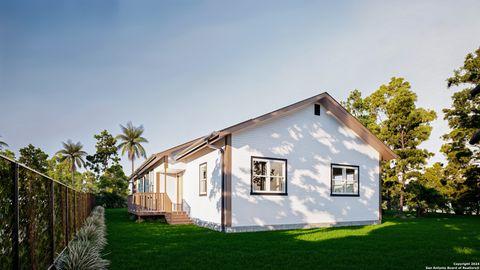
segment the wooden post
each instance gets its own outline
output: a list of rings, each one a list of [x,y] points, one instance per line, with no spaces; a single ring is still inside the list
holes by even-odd
[[[164,194],[163,203],[164,209],[167,209],[166,205],[167,187],[167,176],[168,160],[168,156],[164,156]]]
[[[159,208],[160,190],[160,172],[157,172],[155,176],[156,176],[156,186],[155,203],[156,207],[155,207],[157,211],[161,210]]]
[[[225,205],[225,223],[226,227],[231,227],[232,219],[232,162],[232,140],[231,135],[225,136],[225,149],[223,167],[224,165],[225,183],[225,194],[224,198],[225,202],[224,207]]]
[[[177,213],[179,210],[178,208],[180,204],[179,201],[179,177],[177,173],[176,175],[176,192],[177,190],[176,199],[177,203],[176,208]]]
[[[380,155],[379,160],[379,222],[381,225],[382,221],[382,155]]]

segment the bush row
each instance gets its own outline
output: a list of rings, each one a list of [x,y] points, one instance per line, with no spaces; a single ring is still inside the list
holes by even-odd
[[[106,238],[106,228],[104,216],[104,208],[100,206],[97,206],[86,220],[73,240],[68,245],[65,251],[60,256],[56,262],[55,267],[60,270],[67,270],[80,269],[84,270],[97,269],[108,269],[109,261],[102,258],[102,252],[107,243]]]

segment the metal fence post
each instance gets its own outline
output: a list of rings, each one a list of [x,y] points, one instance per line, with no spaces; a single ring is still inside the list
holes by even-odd
[[[66,216],[65,214],[66,219],[65,226],[65,246],[67,246],[69,241],[69,211],[68,194],[68,189],[66,186],[65,191],[65,208]]]
[[[50,225],[50,241],[51,255],[51,259],[50,257],[51,264],[53,264],[55,256],[55,216],[54,195],[54,181],[50,181],[50,205],[49,203],[50,209],[50,217],[49,221]]]
[[[74,234],[76,233],[77,229],[76,211],[77,204],[76,199],[77,201],[77,197],[76,192],[74,189],[73,194],[74,202],[73,209],[74,225],[73,223],[74,227]]]
[[[19,166],[17,162],[12,163],[13,173],[13,217],[12,238],[13,260],[12,269],[19,269]]]

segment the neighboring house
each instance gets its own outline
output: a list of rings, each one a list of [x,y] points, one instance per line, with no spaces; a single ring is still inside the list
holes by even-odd
[[[229,232],[318,227],[325,226],[376,224],[381,222],[381,207],[380,161],[395,159],[395,155],[390,148],[383,143],[326,92],[272,112],[246,121],[150,156],[132,175],[133,194],[129,196],[129,211],[139,216],[164,215],[169,223],[193,223],[216,230]]]

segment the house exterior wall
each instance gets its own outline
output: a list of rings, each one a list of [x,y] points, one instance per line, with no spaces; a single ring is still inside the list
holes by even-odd
[[[157,192],[156,180],[157,174],[158,173],[160,173],[159,186],[159,192],[161,193],[165,193],[165,182],[164,165],[163,163],[153,169],[148,175],[151,175],[152,182],[153,184],[153,188],[152,192]],[[172,203],[176,203],[177,201],[177,178],[176,176],[171,174],[167,174],[166,181],[166,192]],[[174,167],[172,166],[170,165],[170,167]]]
[[[312,105],[254,127],[232,134],[232,226],[231,231],[304,227],[349,224],[367,224],[379,222],[379,153],[354,133],[321,107],[321,116],[314,115],[314,105]],[[251,156],[256,156],[287,159],[287,195],[251,195]],[[354,165],[359,166],[359,197],[331,196],[331,163]]]
[[[184,163],[185,171],[183,175],[183,198],[190,209],[189,215],[193,222],[199,225],[217,230],[220,230],[221,218],[221,164],[220,160],[221,156],[219,151],[207,151],[209,152],[203,155],[198,155]],[[200,196],[199,193],[199,165],[206,162],[207,166],[207,194]]]

